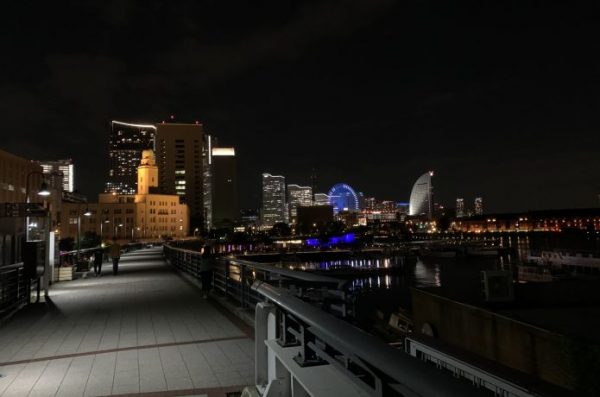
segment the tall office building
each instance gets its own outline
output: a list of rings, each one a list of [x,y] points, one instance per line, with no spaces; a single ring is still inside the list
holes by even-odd
[[[291,223],[296,224],[297,218],[297,208],[303,206],[311,206],[313,202],[313,193],[312,187],[308,186],[302,186],[295,184],[288,184],[287,189],[287,194],[289,209],[289,214]]]
[[[204,214],[203,199],[203,124],[163,123],[156,125],[155,143],[159,170],[159,185],[166,194],[177,194],[189,207],[191,231],[202,227]]]
[[[433,213],[433,188],[432,183],[433,171],[429,171],[418,178],[413,187],[411,192],[409,206],[409,215],[414,216],[423,216],[431,220]]]
[[[465,216],[464,199],[462,198],[457,198],[456,201],[456,216],[457,218],[461,218]]]
[[[48,178],[51,179],[51,185],[53,186],[62,185],[62,190],[68,192],[72,192],[75,190],[74,185],[74,166],[71,159],[63,159],[65,160],[47,161],[38,161],[38,163],[42,168],[44,174],[48,174]],[[59,178],[58,174],[62,174],[62,177],[60,181],[54,181],[55,178]]]
[[[482,215],[483,213],[483,201],[482,197],[476,197],[474,201],[474,211],[475,215]]]
[[[109,173],[108,180],[105,185],[105,192],[121,194],[135,194],[137,190],[137,169],[142,151],[148,149],[154,149],[155,143],[156,126],[149,124],[136,124],[117,121],[111,121],[111,132],[109,142]]]
[[[234,148],[213,147],[212,152],[210,169],[211,179],[211,218],[212,226],[217,227],[226,227],[231,226],[233,222],[237,220],[238,216],[237,189],[237,166]]]
[[[275,176],[268,173],[262,173],[262,201],[261,222],[263,226],[272,226],[277,223],[286,221],[286,203],[285,180],[285,176]]]
[[[211,135],[205,134],[203,140],[202,156],[203,160],[203,212],[204,230],[209,230],[213,227],[212,218],[212,175],[211,171],[212,159],[212,153],[213,139]]]

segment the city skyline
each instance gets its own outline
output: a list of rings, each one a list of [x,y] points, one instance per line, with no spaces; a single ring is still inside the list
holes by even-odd
[[[115,4],[40,4],[33,13],[30,4],[8,5],[5,73],[0,85],[0,96],[6,104],[1,113],[6,130],[3,149],[30,159],[72,158],[77,169],[75,187],[92,197],[103,189],[104,181],[95,174],[108,172],[107,146],[111,119],[158,123],[173,116],[177,122],[203,122],[208,132],[239,151],[241,207],[259,207],[261,172],[268,170],[300,185],[311,185],[312,168],[316,168],[318,192],[341,180],[373,196],[407,201],[414,178],[426,169],[436,169],[436,198],[449,205],[457,196],[484,196],[486,211],[501,212],[535,209],[597,206],[600,181],[593,171],[600,168],[595,149],[600,143],[600,124],[595,115],[597,72],[593,67],[598,45],[593,39],[596,26],[585,11],[556,6],[482,4],[475,7],[365,0],[346,5],[329,2],[239,4],[233,13],[228,6],[217,4],[143,5],[126,2]],[[166,26],[157,32],[143,28],[149,25]],[[26,16],[30,24],[18,23]]]

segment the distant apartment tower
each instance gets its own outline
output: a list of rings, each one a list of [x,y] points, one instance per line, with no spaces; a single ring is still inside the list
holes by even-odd
[[[474,211],[475,215],[482,215],[483,213],[483,201],[482,197],[476,197],[474,201]]]
[[[159,185],[165,193],[179,195],[183,203],[187,204],[189,208],[191,230],[202,227],[204,214],[203,201],[203,124],[166,123],[156,124],[155,144],[159,171]]]
[[[462,198],[457,198],[456,201],[456,216],[457,218],[461,218],[465,216],[464,199]]]
[[[149,124],[137,124],[118,121],[112,121],[109,142],[109,171],[108,180],[105,185],[105,192],[113,192],[119,194],[135,194],[137,191],[137,168],[139,164],[139,159],[143,150],[154,149],[155,143],[156,126]]]
[[[227,148],[223,147],[214,147],[212,150],[212,157],[210,166],[211,182],[211,226],[217,227],[225,227],[232,226],[233,222],[237,220],[238,216],[237,187],[237,167],[235,153],[235,149],[231,147]]]
[[[272,226],[277,223],[286,221],[286,206],[285,177],[272,175],[268,173],[262,173],[262,201],[261,222],[263,226]]]
[[[295,184],[288,184],[287,188],[288,198],[288,202],[290,215],[290,219],[291,223],[296,224],[297,218],[297,211],[298,207],[305,206],[311,206],[313,201],[312,186],[302,186]]]
[[[58,178],[61,173],[62,175],[60,183],[62,186],[62,190],[68,192],[72,192],[75,190],[74,183],[74,167],[73,163],[71,159],[63,159],[65,160],[47,161],[39,161],[38,163],[42,168],[44,174],[48,174],[50,179],[52,179],[51,186],[55,186],[58,184],[54,182],[54,178]]]

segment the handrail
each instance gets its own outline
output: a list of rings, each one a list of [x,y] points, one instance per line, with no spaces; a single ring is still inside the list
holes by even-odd
[[[276,263],[261,263],[229,257],[219,257],[220,261],[256,269],[268,272],[282,276],[307,282],[311,282],[336,285],[338,288],[342,288],[348,281],[331,277],[315,274],[307,272],[290,270],[281,268],[275,266]],[[172,250],[202,258],[201,253],[200,252],[182,248],[174,247],[165,243],[165,246]]]
[[[0,271],[7,270],[15,268],[16,269],[21,268],[25,265],[24,264],[23,262],[18,262],[18,263],[7,265],[0,266]]]
[[[225,259],[231,263],[241,265],[281,275],[287,277],[304,281],[311,282],[334,284],[341,288],[348,281],[326,276],[324,276],[311,273],[280,268],[277,267],[273,264],[265,263],[265,264],[249,261],[232,258],[227,258]]]
[[[476,389],[438,371],[394,348],[346,322],[335,317],[307,303],[292,295],[264,282],[256,281],[252,286],[253,290],[257,292],[279,307],[307,325],[306,329],[315,336],[349,357],[356,357],[400,384],[397,386],[403,395],[418,396],[470,396],[481,395]]]

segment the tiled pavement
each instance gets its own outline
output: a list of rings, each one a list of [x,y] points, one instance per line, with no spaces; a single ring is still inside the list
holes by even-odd
[[[115,277],[110,274],[110,265],[105,263],[104,276],[54,284],[50,291],[51,303],[31,305],[18,313],[0,328],[0,396],[92,396],[115,395],[140,396],[188,396],[195,395],[224,396],[225,392],[239,390],[253,383],[254,359],[253,341],[213,304],[201,298],[199,291],[173,272],[162,259],[160,249],[148,249],[126,255],[121,259],[120,273]]]

